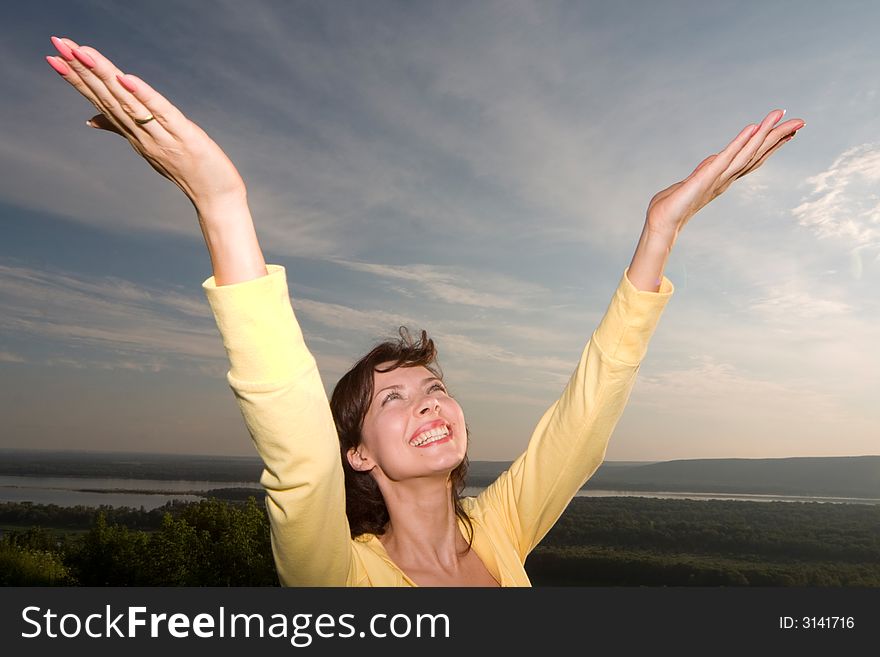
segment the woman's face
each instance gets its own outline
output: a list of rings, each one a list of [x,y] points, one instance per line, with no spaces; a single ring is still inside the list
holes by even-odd
[[[358,449],[364,460],[348,455],[354,469],[367,470],[377,467],[389,479],[396,481],[436,473],[450,472],[462,462],[466,455],[467,437],[463,412],[459,404],[446,393],[445,384],[424,366],[398,368],[388,372],[374,372],[373,397],[363,423],[362,442]],[[383,369],[391,364],[387,362],[378,366]]]

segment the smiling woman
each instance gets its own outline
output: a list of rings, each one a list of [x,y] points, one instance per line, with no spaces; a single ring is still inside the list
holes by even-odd
[[[468,539],[464,554],[470,551],[473,539],[473,526],[460,498],[466,482],[468,433],[462,409],[446,390],[433,341],[424,330],[419,341],[414,341],[405,326],[399,328],[400,340],[380,343],[360,360],[336,385],[330,403],[340,443],[346,490],[346,509],[352,538],[368,534],[376,535],[389,553],[397,553],[397,537],[408,530],[412,540],[403,542],[415,548],[413,552],[423,555],[432,551],[417,544],[428,541],[432,528],[423,521],[428,518],[436,518],[441,529],[458,531],[453,520],[457,517],[467,529]],[[417,524],[390,522],[392,516],[417,520]],[[413,506],[432,509],[426,515]],[[407,560],[398,554],[397,563]]]
[[[328,404],[314,358],[305,344],[289,298],[284,267],[270,263],[268,276],[219,287],[211,277],[203,283],[232,365],[227,377],[266,468],[263,475],[279,579],[286,585],[377,586],[530,586],[524,562],[602,461],[614,426],[622,413],[652,333],[674,289],[665,275],[657,292],[636,289],[625,272],[602,321],[587,344],[564,392],[540,419],[524,453],[479,496],[460,498],[467,466],[468,431],[463,410],[446,389],[433,341],[423,332],[416,342],[402,326],[399,340],[379,343],[339,380]]]
[[[647,216],[630,265],[625,268],[603,318],[589,339],[564,390],[538,421],[525,451],[480,496],[461,498],[467,467],[468,432],[462,408],[445,388],[434,344],[424,331],[416,342],[402,329],[399,340],[379,344],[341,378],[328,402],[315,360],[305,342],[289,296],[285,267],[265,263],[256,235],[242,178],[227,156],[207,134],[142,79],[123,73],[96,49],[53,37],[52,42],[62,57],[46,57],[53,69],[100,111],[90,124],[124,137],[152,168],[178,186],[195,206],[214,272],[202,283],[231,365],[226,376],[265,468],[260,482],[265,486],[276,567],[282,584],[305,586],[530,586],[524,562],[604,459],[608,442],[627,402],[652,335],[675,288],[662,272],[680,231],[694,215],[738,178],[758,168],[805,123],[797,118],[778,125],[785,111],[772,110],[760,124],[747,125],[724,149],[705,158],[688,177],[655,194],[648,205]]]

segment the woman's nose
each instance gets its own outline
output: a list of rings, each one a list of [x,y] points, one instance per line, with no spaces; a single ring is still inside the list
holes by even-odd
[[[425,401],[420,404],[419,409],[419,414],[425,414],[426,412],[430,412],[434,410],[439,410],[440,406],[439,400],[434,397],[428,397]]]

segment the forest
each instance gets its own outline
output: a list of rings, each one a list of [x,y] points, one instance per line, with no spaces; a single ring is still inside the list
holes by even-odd
[[[576,497],[526,562],[526,569],[534,586],[775,586],[880,587],[880,505],[706,500],[675,500],[629,497]],[[268,521],[263,503],[251,495],[245,501],[212,498],[198,502],[172,503],[151,511],[108,507],[64,507],[26,503],[0,503],[0,585],[145,586],[278,586],[270,546]]]
[[[534,585],[571,586],[847,586],[880,587],[880,505],[803,502],[750,502],[726,500],[674,500],[628,497],[576,498],[527,561],[526,568]]]

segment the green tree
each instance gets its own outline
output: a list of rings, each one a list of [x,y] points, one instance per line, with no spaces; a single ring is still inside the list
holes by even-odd
[[[47,550],[19,545],[8,536],[4,536],[0,543],[0,586],[57,586],[77,583],[70,570],[63,562],[61,554]]]

